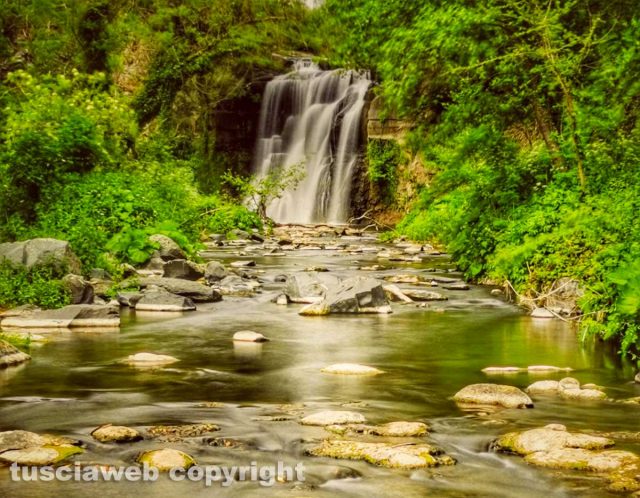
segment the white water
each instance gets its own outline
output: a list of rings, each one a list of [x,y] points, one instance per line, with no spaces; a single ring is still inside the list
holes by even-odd
[[[371,82],[367,75],[345,70],[323,71],[309,61],[298,61],[293,72],[275,78],[267,84],[263,97],[258,138],[254,162],[254,171],[259,178],[264,177],[275,168],[301,167],[304,171],[304,175],[297,188],[289,190],[279,199],[274,200],[268,207],[267,214],[277,222],[298,223],[345,223],[349,215],[351,187],[354,171],[357,165],[361,122],[366,94]]]

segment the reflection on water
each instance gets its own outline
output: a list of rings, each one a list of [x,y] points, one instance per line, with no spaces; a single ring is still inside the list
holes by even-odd
[[[21,429],[70,435],[86,442],[88,451],[80,460],[119,464],[131,462],[141,449],[159,446],[152,441],[114,447],[96,444],[87,434],[100,423],[140,426],[160,423],[213,422],[221,426],[220,436],[242,439],[248,446],[243,449],[173,445],[194,455],[202,463],[295,462],[302,457],[307,466],[310,489],[298,493],[316,496],[543,496],[603,496],[601,485],[580,477],[560,480],[551,473],[525,466],[521,460],[487,452],[488,444],[494,436],[510,430],[555,422],[564,423],[571,429],[637,430],[638,407],[611,403],[579,404],[552,398],[538,398],[533,410],[507,410],[485,415],[466,414],[449,399],[460,387],[477,382],[494,381],[525,387],[536,379],[559,379],[567,374],[522,374],[489,377],[480,371],[487,366],[525,366],[542,364],[573,368],[576,379],[609,387],[608,394],[615,398],[640,396],[640,388],[631,382],[633,367],[597,344],[580,344],[571,325],[557,320],[533,320],[491,296],[487,290],[448,291],[449,301],[435,303],[426,309],[396,304],[392,315],[300,317],[297,305],[277,306],[269,301],[276,284],[265,284],[265,294],[254,299],[230,298],[186,314],[125,314],[122,332],[99,334],[56,333],[50,341],[33,349],[33,361],[20,367],[0,371],[0,426],[4,429]],[[323,429],[300,427],[295,417],[322,408],[349,409],[361,412],[373,423],[404,419],[426,421],[433,429],[433,440],[460,461],[456,467],[415,471],[390,471],[359,462],[328,461],[303,457],[301,440],[326,436]],[[83,497],[99,492],[103,496],[209,496],[214,493],[229,496],[293,496],[290,483],[266,490],[252,483],[237,483],[227,490],[208,490],[198,483],[173,483],[165,480],[148,484],[14,483],[2,474],[0,484],[1,496],[40,497],[60,493]],[[317,252],[259,261],[266,280],[281,272],[317,264],[330,267],[337,275],[355,274],[354,266],[376,262],[372,256],[333,257]],[[169,366],[147,370],[134,369],[121,362],[126,356],[143,351],[171,355],[181,360]],[[375,377],[351,377],[321,374],[321,367],[340,362],[363,363],[387,372]],[[232,342],[232,335],[239,330],[255,330],[272,339],[264,344]],[[287,422],[265,422],[263,416],[283,414],[282,403],[298,407]],[[406,265],[417,272],[421,265]],[[389,269],[375,275],[395,273]]]

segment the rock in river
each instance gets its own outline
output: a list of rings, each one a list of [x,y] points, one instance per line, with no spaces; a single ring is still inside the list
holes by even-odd
[[[380,374],[385,372],[376,368],[364,365],[349,363],[342,363],[340,364],[336,364],[330,365],[320,370],[322,371],[320,372],[332,374],[349,375],[375,375]]]
[[[0,340],[0,368],[4,368],[12,365],[16,365],[22,363],[31,359],[29,355],[21,351],[11,344],[3,340]]]
[[[287,275],[286,280],[286,285],[283,291],[291,303],[318,303],[322,300],[329,288],[333,288],[338,286],[340,282],[337,277],[327,274],[321,274],[310,272],[301,272]]]
[[[248,342],[265,342],[270,340],[262,334],[252,331],[246,330],[244,331],[239,331],[235,333],[233,337],[233,341]]]
[[[366,421],[365,417],[360,413],[349,411],[334,411],[328,410],[315,413],[307,416],[300,420],[301,425],[326,426],[332,425],[353,424],[358,424],[365,423]]]
[[[158,290],[145,292],[143,296],[136,302],[134,307],[138,311],[191,311],[196,309],[196,306],[190,298],[173,294],[160,289]]]
[[[104,443],[114,442],[119,443],[134,442],[142,439],[142,435],[134,429],[124,426],[115,426],[110,424],[106,424],[98,427],[91,432],[91,436],[98,441]]]
[[[118,308],[116,307],[101,305],[70,305],[59,309],[36,311],[18,316],[14,317],[9,317],[2,320],[2,327],[11,328],[72,328],[76,327],[81,328],[95,327],[106,328],[116,328],[120,326],[120,317]]]
[[[318,315],[336,313],[390,313],[392,311],[381,283],[374,279],[363,277],[346,278],[337,288],[330,288],[327,292],[323,301],[314,305],[313,304],[303,308],[299,313],[302,315]]]
[[[156,257],[158,257],[164,261],[168,261],[178,259],[186,259],[186,255],[177,243],[172,239],[167,236],[160,234],[150,235],[149,239],[151,242],[156,243],[159,247],[155,254]]]
[[[324,428],[327,430],[341,435],[350,434],[357,434],[388,437],[418,437],[426,435],[429,429],[425,423],[418,422],[394,421],[386,424],[375,426],[363,424],[331,425]]]
[[[41,466],[52,465],[66,460],[72,456],[84,452],[81,448],[71,445],[62,445],[60,446],[53,446],[31,447],[15,450],[10,450],[0,453],[0,461],[7,463],[14,463],[25,466]]]
[[[176,278],[196,281],[204,277],[205,272],[201,266],[191,261],[183,259],[176,259],[165,262],[163,265],[163,277],[168,278]]]
[[[514,386],[485,383],[475,384],[465,387],[454,395],[453,400],[460,404],[483,405],[496,405],[508,408],[529,408],[533,407],[533,402],[524,392]]]
[[[154,285],[167,291],[168,292],[182,296],[187,297],[196,302],[216,302],[222,299],[221,293],[207,286],[197,282],[182,279],[155,277],[138,278],[138,283],[142,289]],[[125,288],[127,284],[123,283],[120,285]],[[132,285],[136,282],[131,282]]]
[[[427,444],[407,445],[398,445],[386,443],[371,443],[355,441],[335,440],[325,440],[320,444],[307,450],[307,454],[314,456],[354,460],[362,460],[375,465],[391,468],[410,468],[433,467],[445,465],[452,465],[456,463],[454,459],[446,455],[438,448]]]
[[[155,450],[146,452],[139,456],[137,460],[141,465],[145,463],[151,467],[157,468],[160,471],[167,472],[174,468],[182,468],[187,469],[196,464],[195,460],[189,455],[181,451],[168,448]]]
[[[180,361],[177,358],[166,355],[162,355],[144,352],[141,352],[127,357],[125,361],[129,365],[140,367],[152,367],[170,364]]]
[[[402,292],[413,300],[416,301],[443,301],[448,299],[447,297],[437,292],[419,289],[402,289]]]

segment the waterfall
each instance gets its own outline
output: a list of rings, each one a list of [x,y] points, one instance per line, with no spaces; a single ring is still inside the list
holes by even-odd
[[[254,172],[258,178],[263,178],[275,168],[301,167],[305,174],[296,189],[291,189],[268,206],[267,214],[278,223],[345,223],[349,215],[351,189],[353,174],[357,164],[362,115],[367,91],[370,85],[368,75],[352,71],[340,70],[324,71],[307,59],[295,62],[293,72],[275,78],[268,83],[264,91],[254,163]]]

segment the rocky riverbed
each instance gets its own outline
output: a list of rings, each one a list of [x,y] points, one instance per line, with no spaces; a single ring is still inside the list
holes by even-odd
[[[238,232],[232,240],[213,235],[201,255],[205,263],[191,263],[167,241],[149,266],[136,272],[111,306],[100,296],[106,276],[94,274],[92,289],[109,312],[92,316],[113,318],[113,309],[120,309],[119,328],[63,327],[41,330],[23,363],[0,370],[0,457],[3,462],[112,467],[148,462],[162,469],[174,465],[238,465],[304,462],[305,482],[278,482],[272,487],[241,481],[214,493],[229,496],[589,496],[598,497],[640,490],[638,416],[640,390],[633,367],[596,345],[579,344],[571,325],[554,318],[534,318],[504,300],[497,289],[469,285],[454,269],[448,257],[432,247],[402,242],[381,244],[374,235],[343,227],[280,227],[270,238]],[[114,483],[12,482],[6,467],[1,469],[0,494],[8,496],[92,495],[209,496],[214,492],[197,482]],[[32,310],[11,317],[10,326],[34,319]],[[86,317],[73,307],[65,316]]]

